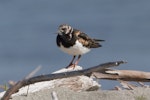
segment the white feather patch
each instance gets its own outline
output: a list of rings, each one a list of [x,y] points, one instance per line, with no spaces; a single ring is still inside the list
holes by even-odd
[[[86,53],[90,51],[90,49],[86,47],[85,47],[78,41],[76,41],[75,45],[71,46],[73,47],[67,48],[66,48],[62,45],[61,44],[60,48],[62,51],[71,55],[81,55]]]

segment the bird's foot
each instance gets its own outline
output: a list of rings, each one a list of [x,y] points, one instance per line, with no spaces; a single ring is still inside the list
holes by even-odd
[[[73,68],[74,69],[76,65],[77,64],[69,64],[66,68],[65,66],[66,69],[71,68]]]

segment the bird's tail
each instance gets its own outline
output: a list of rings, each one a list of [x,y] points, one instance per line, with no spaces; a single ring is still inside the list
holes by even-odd
[[[91,48],[95,48],[102,47],[102,45],[98,42],[102,42],[106,40],[96,39],[92,39],[94,40],[92,46],[91,44]]]
[[[106,41],[104,40],[98,39],[94,39],[94,41],[101,42]]]

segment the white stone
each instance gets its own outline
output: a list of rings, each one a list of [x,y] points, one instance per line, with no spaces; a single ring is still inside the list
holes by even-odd
[[[100,87],[100,84],[93,80],[92,78],[85,76],[81,75],[83,76],[78,76],[67,78],[58,79],[49,81],[39,82],[38,82],[34,84],[29,85],[29,89],[28,93],[33,93],[39,91],[43,89],[48,89],[58,87],[63,87],[68,88],[75,91],[84,91],[89,89],[90,88],[95,86]],[[80,70],[83,68],[79,66],[76,66],[75,69],[71,68],[65,69],[67,68],[64,68],[53,73],[69,72],[68,71]],[[25,95],[27,94],[28,86],[24,86],[26,87],[22,87],[22,88],[18,90],[20,91],[16,93],[11,96],[21,95]],[[0,99],[4,94],[6,92],[1,92],[3,93],[0,93]]]

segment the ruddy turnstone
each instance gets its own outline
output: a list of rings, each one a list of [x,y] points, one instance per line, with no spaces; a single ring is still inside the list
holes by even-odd
[[[100,41],[105,41],[103,40],[97,39],[93,39],[88,36],[88,35],[84,33],[79,30],[73,28],[69,25],[65,24],[63,24],[59,26],[58,31],[57,40],[56,38],[57,45],[62,51],[71,55],[73,55],[73,58],[69,64],[66,68],[72,67],[75,68],[75,67],[78,63],[81,57],[81,55],[82,55],[90,51],[91,48],[96,48],[101,47]],[[76,56],[78,56],[77,60],[73,63]]]

